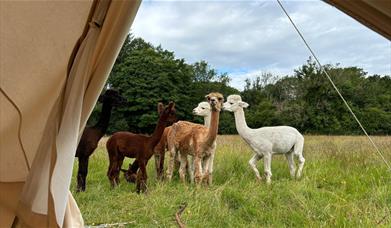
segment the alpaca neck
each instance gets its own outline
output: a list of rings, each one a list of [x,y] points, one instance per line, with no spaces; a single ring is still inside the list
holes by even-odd
[[[147,157],[149,158],[149,157],[153,155],[153,149],[159,142],[163,134],[165,127],[166,129],[167,123],[165,122],[166,121],[159,118],[159,120],[152,135],[151,136],[150,142],[149,147],[150,145],[150,151]]]
[[[238,132],[241,136],[245,135],[250,129],[247,125],[245,118],[245,116],[243,108],[240,108],[234,112],[236,128]]]
[[[204,126],[208,127],[209,128],[210,127],[211,119],[211,115],[207,115],[209,116],[204,116]]]
[[[212,111],[211,113],[211,117],[208,134],[206,140],[206,145],[208,146],[212,146],[212,145],[215,141],[217,136],[218,130],[219,118],[220,112],[218,111]]]
[[[106,131],[108,127],[111,114],[112,106],[110,103],[104,102],[102,106],[102,111],[100,117],[98,121],[95,125],[94,128],[96,128],[100,130],[102,134],[103,135]]]

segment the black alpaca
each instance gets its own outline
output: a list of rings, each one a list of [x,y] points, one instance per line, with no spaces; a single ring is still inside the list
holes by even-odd
[[[77,192],[85,191],[86,187],[86,178],[88,171],[88,164],[89,158],[96,148],[100,139],[103,137],[108,127],[111,114],[112,107],[121,105],[125,103],[125,99],[119,95],[117,91],[109,89],[104,94],[100,96],[98,101],[102,102],[102,111],[98,122],[94,126],[85,128],[77,148],[76,155],[74,156],[78,157],[79,164],[78,168],[77,183]]]

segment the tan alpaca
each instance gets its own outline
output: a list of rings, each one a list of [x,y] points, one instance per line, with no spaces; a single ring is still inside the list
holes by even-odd
[[[212,181],[211,175],[212,176],[211,170],[209,170],[211,160],[214,149],[215,141],[217,136],[219,119],[220,112],[224,101],[223,95],[215,92],[207,95],[206,97],[211,107],[211,115],[210,126],[209,128],[203,125],[193,123],[186,121],[179,121],[172,126],[168,136],[168,148],[170,157],[167,172],[167,179],[170,181],[172,177],[175,159],[175,155],[177,152],[181,163],[179,171],[180,177],[182,181],[185,181],[187,155],[193,156],[195,183],[200,184],[204,178],[210,185]],[[202,160],[204,160],[204,171],[202,168]]]
[[[167,151],[167,139],[168,135],[171,130],[171,126],[166,127],[159,143],[154,147],[155,166],[158,180],[162,180],[163,176],[163,172],[165,152]],[[193,109],[193,114],[199,116],[204,117],[204,126],[209,128],[210,124],[211,114],[211,107],[209,103],[205,101],[201,101],[197,107]],[[194,181],[194,176],[193,157],[189,155],[188,158],[188,170],[191,183],[195,182]],[[209,169],[210,173],[214,172],[213,171],[213,167],[214,153],[213,151]],[[180,166],[178,156],[176,156],[175,169]],[[216,145],[216,141],[213,146],[215,151]],[[213,177],[209,174],[210,179]]]

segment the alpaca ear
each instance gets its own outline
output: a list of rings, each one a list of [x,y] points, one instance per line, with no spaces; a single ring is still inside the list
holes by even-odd
[[[158,108],[158,110],[159,115],[164,109],[164,107],[163,103],[159,102],[158,105],[157,110]]]
[[[239,102],[239,106],[243,108],[246,108],[250,105],[248,103],[241,101]]]
[[[175,105],[176,104],[172,101],[170,101],[168,105],[169,110],[170,109],[174,109]]]

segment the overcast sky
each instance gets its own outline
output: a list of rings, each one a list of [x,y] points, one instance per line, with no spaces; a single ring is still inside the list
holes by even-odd
[[[280,75],[292,75],[293,70],[304,64],[310,54],[282,11],[274,0],[248,1],[152,1],[144,0],[141,5],[132,28],[132,34],[156,45],[161,44],[163,48],[174,51],[177,58],[183,58],[189,63],[205,60],[220,72],[227,72],[232,79],[231,85],[242,91],[244,84],[244,79],[254,77],[264,72],[269,72]],[[343,66],[358,66],[370,74],[391,75],[391,42],[356,21],[333,7],[323,2],[316,0],[298,1],[286,0],[282,3],[317,55],[322,64],[333,63],[339,63]]]

